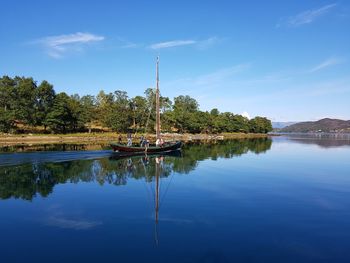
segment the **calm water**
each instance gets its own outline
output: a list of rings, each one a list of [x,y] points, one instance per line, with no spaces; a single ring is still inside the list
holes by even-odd
[[[187,145],[181,153],[175,153],[171,156],[141,156],[130,158],[120,158],[107,150],[33,152],[29,153],[0,153],[0,262],[204,262],[350,262],[350,138],[293,136],[268,139],[231,141],[208,144]]]

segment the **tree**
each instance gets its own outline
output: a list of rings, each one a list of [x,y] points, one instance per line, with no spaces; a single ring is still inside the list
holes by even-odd
[[[132,124],[134,128],[139,129],[145,126],[146,122],[147,112],[148,111],[147,102],[146,98],[145,98],[141,96],[137,96],[133,98],[132,98],[130,102],[130,107],[132,110],[133,114],[133,124]]]
[[[160,109],[161,127],[162,131],[171,131],[171,130],[174,125],[174,119],[172,113],[173,106],[172,105],[172,101],[167,97],[160,96]]]
[[[128,130],[131,125],[133,118],[132,108],[130,106],[130,102],[127,95],[127,92],[118,90],[113,93],[106,94],[101,91],[97,97],[98,103],[98,115],[101,116],[101,119],[104,125],[111,128],[116,131],[120,132],[124,132]]]
[[[45,130],[47,125],[53,132],[74,132],[84,130],[86,125],[91,133],[92,124],[97,122],[105,127],[111,128],[116,131],[123,132],[127,131],[131,128],[150,132],[155,130],[155,90],[150,88],[145,91],[145,96],[136,96],[130,100],[126,91],[117,90],[113,93],[106,93],[101,90],[97,96],[87,95],[81,97],[77,94],[69,96],[65,93],[56,94],[53,85],[44,80],[37,86],[33,78],[19,77],[11,78],[3,75],[0,79],[0,131],[8,132],[17,128],[16,123],[31,125],[43,125]],[[181,132],[243,132],[266,133],[272,130],[271,121],[263,117],[257,117],[251,120],[231,112],[225,112],[221,113],[215,108],[208,112],[200,111],[198,103],[193,97],[182,95],[174,98],[174,105],[168,97],[160,96],[160,108],[162,131],[172,131],[174,128]]]
[[[15,126],[15,119],[13,111],[7,109],[6,111],[4,108],[0,107],[0,132],[10,132]]]
[[[36,103],[37,107],[36,118],[36,124],[39,125],[44,125],[44,129],[46,130],[47,124],[46,122],[47,116],[53,105],[55,97],[55,92],[53,86],[45,80],[38,86],[38,87],[36,91],[36,98],[37,102]]]
[[[215,116],[213,117],[217,117],[219,114],[220,113],[218,109],[216,108],[215,108],[210,111],[210,115]]]
[[[192,126],[196,126],[198,125],[194,122],[196,121],[195,114],[198,110],[199,105],[198,104],[196,100],[187,95],[185,96],[182,95],[175,98],[174,99],[174,110],[175,122],[176,120],[175,127],[180,130],[178,131],[184,132],[188,132],[194,129]]]
[[[86,118],[82,104],[80,102],[80,96],[77,94],[75,94],[70,97],[68,101],[69,119],[69,125],[70,131],[76,132],[84,129],[84,126],[86,122]]]
[[[14,92],[15,86],[16,84],[14,80],[7,76],[3,76],[0,80],[0,132],[10,132],[15,126],[15,108],[13,104],[15,100],[15,96]]]
[[[107,127],[111,127],[111,113],[114,101],[114,95],[111,93],[107,94],[103,91],[100,91],[97,96],[96,99],[96,104],[97,108],[96,111],[97,119],[100,120],[101,124]]]
[[[96,121],[97,113],[97,109],[95,97],[90,95],[85,95],[80,99],[80,103],[82,107],[81,112],[81,118],[84,123],[88,125],[89,131],[89,133],[91,133],[92,123],[95,119]]]
[[[258,116],[249,121],[250,131],[254,133],[267,133],[271,131],[272,131],[272,126],[271,121],[264,117],[260,117]]]
[[[249,131],[249,119],[245,117],[241,116],[243,115],[235,114],[237,115],[233,115],[230,120],[231,122],[231,128],[230,132],[241,132],[248,133]]]
[[[70,110],[70,104],[69,106],[70,97],[65,93],[64,92],[57,94],[57,95],[54,100],[53,105],[50,112],[48,113],[46,121],[47,124],[50,128],[51,129],[56,132],[65,133],[70,130],[71,115]]]
[[[132,109],[130,108],[130,104],[128,99],[127,92],[119,90],[118,90],[114,92],[114,96],[115,100],[113,104],[111,115],[111,128],[116,131],[120,132],[124,132],[128,130],[131,125],[132,121]]]
[[[36,87],[37,89],[36,82],[31,78],[19,77],[15,77],[14,80],[16,84],[14,90],[15,100],[13,104],[16,119],[26,124],[31,125],[35,125],[36,117],[35,118],[36,108]]]
[[[3,108],[4,110],[5,111],[10,110],[14,108],[13,105],[15,98],[14,90],[15,88],[16,82],[11,78],[7,76],[2,76],[4,77],[0,78],[0,108]]]

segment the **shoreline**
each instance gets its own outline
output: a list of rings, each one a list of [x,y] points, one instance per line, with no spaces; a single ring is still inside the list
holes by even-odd
[[[122,135],[122,141],[126,143],[126,134],[120,134],[109,132],[111,133],[84,133],[60,135],[42,134],[36,134],[32,135],[28,134],[18,135],[10,135],[8,134],[0,135],[0,146],[13,145],[54,144],[83,144],[106,143],[114,141],[114,142],[118,141],[118,137]],[[178,140],[185,141],[198,141],[196,140],[205,141],[215,140],[236,139],[263,138],[265,138],[272,136],[268,134],[252,133],[234,133],[212,134],[182,134],[164,133],[162,135],[165,141]],[[140,133],[132,136],[134,140],[138,141],[141,135]],[[147,135],[148,140],[155,140],[155,135]]]

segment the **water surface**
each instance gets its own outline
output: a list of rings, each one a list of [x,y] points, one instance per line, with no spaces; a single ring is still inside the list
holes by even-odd
[[[130,158],[121,158],[107,150],[90,151],[46,151],[26,153],[0,153],[0,242],[1,262],[210,262],[349,262],[350,240],[350,141],[334,142],[334,138],[308,139],[282,136],[271,139],[237,140],[199,144],[186,145],[182,152],[170,155],[138,156]]]

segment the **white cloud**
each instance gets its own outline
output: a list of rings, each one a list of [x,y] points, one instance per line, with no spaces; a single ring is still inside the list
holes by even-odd
[[[302,12],[294,16],[289,17],[285,22],[286,25],[292,27],[297,27],[302,25],[311,23],[321,16],[327,13],[338,4],[329,4],[316,9],[313,9]],[[277,28],[281,26],[281,24],[277,24]]]
[[[221,40],[217,37],[210,37],[210,38],[202,40],[195,40],[191,39],[187,40],[175,40],[164,42],[155,43],[148,46],[148,48],[156,50],[160,49],[176,47],[181,46],[195,46],[199,48],[200,49],[205,49],[219,42]]]
[[[324,61],[318,65],[314,67],[309,71],[312,73],[318,71],[331,66],[339,64],[343,62],[343,60],[338,58],[332,57]]]
[[[192,45],[198,43],[194,40],[173,40],[175,41],[170,41],[157,43],[153,44],[150,45],[149,48],[154,49],[160,49],[174,47],[188,45]]]
[[[45,37],[34,42],[39,43],[43,45],[48,55],[54,58],[59,58],[68,52],[75,51],[79,52],[83,50],[84,46],[89,43],[94,42],[101,41],[105,39],[103,36],[100,36],[89,33],[85,33],[77,32],[78,33],[63,35]]]
[[[246,119],[251,119],[251,117],[248,112],[245,111],[243,112],[239,115],[243,115],[241,116],[248,118]]]
[[[222,39],[217,37],[210,37],[210,38],[200,41],[197,42],[197,45],[199,49],[206,49],[222,41]]]

